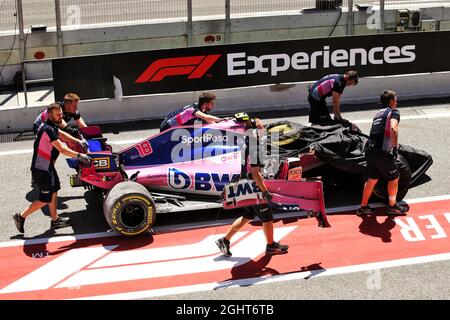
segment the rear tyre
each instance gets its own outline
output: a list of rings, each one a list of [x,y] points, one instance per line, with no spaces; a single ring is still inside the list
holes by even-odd
[[[117,232],[125,236],[135,236],[143,233],[151,228],[154,223],[156,215],[156,209],[154,201],[146,188],[136,182],[128,181],[124,181],[113,187],[107,194],[103,206],[104,215],[111,228]]]

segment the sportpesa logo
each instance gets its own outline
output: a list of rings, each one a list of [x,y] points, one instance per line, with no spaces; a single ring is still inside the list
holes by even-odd
[[[268,73],[272,76],[276,76],[281,72],[291,70],[311,70],[321,68],[358,66],[392,64],[409,63],[415,61],[416,57],[415,51],[416,45],[406,45],[401,47],[397,46],[377,47],[372,48],[332,49],[325,45],[321,51],[306,52],[300,51],[291,55],[284,53],[270,54],[258,56],[249,55],[245,52],[227,53],[227,76],[249,75],[259,73]],[[162,81],[167,77],[186,75],[189,80],[203,78],[207,72],[220,58],[222,54],[211,54],[207,55],[159,59],[155,61],[136,79],[135,83],[158,82]]]

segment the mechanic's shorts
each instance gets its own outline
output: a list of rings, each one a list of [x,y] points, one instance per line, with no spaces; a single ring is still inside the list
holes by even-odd
[[[267,222],[274,220],[273,219],[273,213],[271,209],[266,205],[254,205],[256,206],[248,207],[244,208],[244,211],[243,218],[250,220],[253,220],[257,215],[262,223]]]
[[[389,181],[397,179],[399,176],[399,172],[398,167],[395,161],[389,153],[379,150],[373,149],[366,152],[366,156],[367,164],[366,173],[369,179],[378,179],[381,175],[385,180]]]
[[[328,123],[328,122],[332,120],[326,104],[326,101],[323,99],[319,101],[315,100],[311,95],[308,95],[308,101],[310,105],[309,116],[309,121],[313,124],[324,125]]]
[[[47,203],[51,202],[52,194],[60,190],[60,181],[57,173],[54,169],[49,172],[40,170],[32,170],[32,178],[34,182],[35,182],[39,189],[39,196],[38,200],[42,202]]]

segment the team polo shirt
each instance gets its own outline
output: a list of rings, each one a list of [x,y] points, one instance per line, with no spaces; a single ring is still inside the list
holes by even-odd
[[[167,125],[171,127],[176,126],[181,126],[183,125],[190,124],[194,121],[193,120],[197,118],[196,113],[199,111],[201,111],[198,105],[198,103],[195,103],[191,105],[188,105],[175,111],[171,113],[167,116],[165,121]]]
[[[67,123],[73,118],[75,121],[81,118],[81,115],[79,111],[77,109],[75,113],[71,113],[65,110],[63,102],[58,102],[58,103],[61,107],[63,111],[63,118],[66,123]]]
[[[74,113],[67,112],[64,108],[64,103],[62,102],[57,102],[61,107],[63,111],[63,118],[66,123],[67,123],[73,118],[75,121],[81,118],[81,114],[78,110]],[[43,123],[47,121],[48,117],[48,112],[46,108],[45,110],[40,113],[35,120],[34,123],[35,128],[40,128],[40,127]]]
[[[265,151],[267,149],[261,150],[260,139],[261,139],[260,134],[258,129],[253,129],[249,134],[245,136],[245,143],[243,147],[244,155],[243,159],[245,159],[241,166],[241,178],[247,178],[251,173],[251,167],[263,167],[265,166],[263,162],[262,157],[261,151]]]
[[[33,170],[49,171],[54,168],[54,164],[60,153],[52,144],[52,142],[58,140],[58,128],[51,120],[47,120],[41,127],[38,132],[36,139],[34,143],[34,149],[31,167],[32,171]]]
[[[388,106],[379,111],[375,116],[372,123],[369,140],[373,145],[375,149],[382,150],[389,153],[392,151],[393,146],[391,134],[391,125],[390,120],[395,119],[400,123],[400,111],[396,108],[392,108]]]
[[[310,94],[314,99],[318,101],[326,99],[328,97],[332,96],[332,93],[335,92],[342,94],[345,88],[346,84],[344,75],[335,74],[331,74],[324,77],[314,83],[310,89]]]

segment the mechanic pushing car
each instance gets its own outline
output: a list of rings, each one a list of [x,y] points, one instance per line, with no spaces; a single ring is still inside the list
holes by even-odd
[[[310,106],[309,117],[309,122],[313,124],[322,125],[326,125],[338,123],[350,123],[341,117],[340,108],[340,98],[346,86],[356,86],[358,82],[358,75],[357,71],[350,70],[343,74],[332,74],[325,76],[316,82],[309,88],[308,101]],[[332,120],[326,103],[326,98],[332,96],[332,102],[335,122]]]
[[[222,121],[223,119],[217,117],[212,115],[206,114],[213,109],[215,103],[216,97],[213,93],[205,92],[200,95],[198,103],[194,103],[186,106],[175,111],[169,114],[163,121],[160,126],[160,130],[161,132],[171,127],[175,126],[179,126],[193,124],[195,120],[200,119],[209,124]]]
[[[80,113],[78,110],[78,106],[80,98],[77,94],[73,93],[69,93],[65,95],[63,102],[55,102],[61,106],[63,113],[63,117],[61,123],[57,125],[59,128],[73,136],[77,136],[77,130],[73,128],[69,127],[68,122],[73,118],[77,126],[81,128],[87,127],[87,126]],[[47,109],[42,111],[35,120],[33,126],[33,131],[36,135],[42,123],[45,123],[48,118],[48,113]]]
[[[54,165],[60,152],[69,157],[76,157],[84,164],[90,166],[92,161],[90,157],[85,154],[75,152],[64,145],[58,137],[58,126],[63,120],[63,113],[60,105],[56,103],[52,103],[46,110],[48,118],[39,128],[36,139],[34,143],[34,149],[31,167],[32,177],[39,189],[39,199],[31,203],[25,210],[20,213],[15,213],[13,217],[17,230],[21,233],[25,232],[24,227],[25,219],[34,212],[40,209],[46,205],[49,207],[51,218],[51,229],[67,227],[71,225],[70,218],[58,217],[57,210],[57,193],[60,188],[60,181]],[[62,134],[68,136],[67,132]]]
[[[396,162],[398,155],[398,126],[400,119],[400,112],[397,107],[397,96],[394,91],[386,90],[381,93],[380,99],[383,107],[375,116],[373,120],[369,139],[366,144],[365,153],[367,164],[366,172],[368,178],[364,186],[363,194],[360,208],[355,212],[359,216],[375,212],[368,204],[369,199],[378,180],[381,174],[384,179],[388,181],[388,194],[389,204],[387,211],[387,215],[396,215],[403,214],[408,211],[408,207],[399,205],[396,201],[398,189],[399,175],[399,171]]]
[[[244,208],[244,212],[242,216],[235,220],[227,232],[225,236],[216,240],[216,244],[225,256],[232,256],[230,249],[230,240],[238,231],[257,216],[258,216],[263,225],[263,231],[266,238],[266,254],[271,255],[287,253],[289,246],[274,241],[273,236],[274,232],[273,221],[273,213],[271,208],[266,204],[264,205],[258,205]],[[260,130],[264,130],[264,126],[261,120],[257,118],[253,119],[245,118],[246,114],[241,114],[242,118],[236,120],[242,120],[246,121],[246,128],[247,132],[245,144],[245,153],[244,160],[241,171],[241,178],[253,179],[263,194],[263,198],[267,201],[271,201],[272,195],[266,187],[261,173],[261,169],[264,165],[261,160],[261,155],[259,146],[260,136]],[[250,166],[250,172],[247,171]]]

